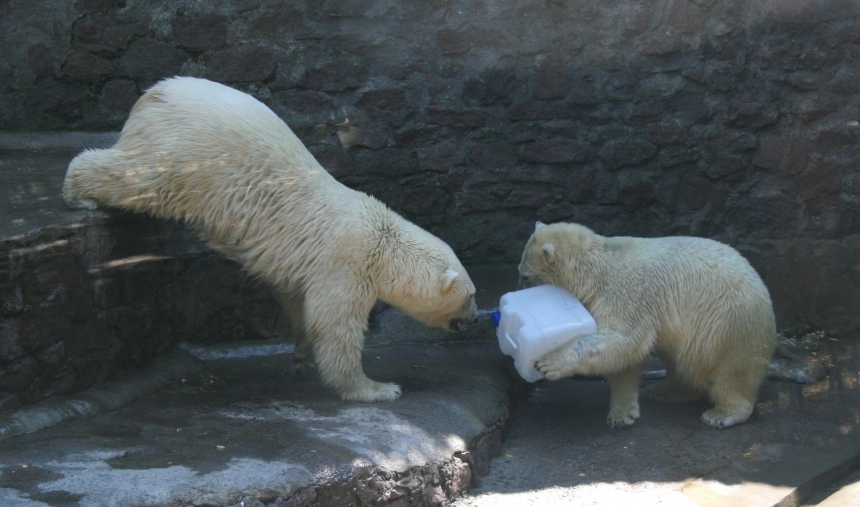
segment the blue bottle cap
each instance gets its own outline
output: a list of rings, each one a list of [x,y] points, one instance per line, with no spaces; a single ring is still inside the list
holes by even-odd
[[[495,311],[491,313],[491,322],[494,327],[499,327],[500,319],[501,319],[501,315],[500,311]]]

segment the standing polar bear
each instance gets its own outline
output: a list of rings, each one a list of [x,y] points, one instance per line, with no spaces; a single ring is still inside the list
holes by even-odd
[[[170,78],[155,85],[136,102],[116,144],[110,149],[85,151],[70,162],[62,192],[69,205],[92,208],[98,205],[115,206],[160,217],[185,220],[215,249],[240,263],[248,272],[272,284],[301,340],[296,353],[312,349],[322,380],[346,400],[367,401],[394,400],[400,396],[400,386],[372,381],[362,372],[361,355],[370,312],[377,299],[389,303],[425,324],[455,329],[476,319],[475,287],[451,248],[438,238],[400,217],[374,198],[343,186],[325,171],[282,120],[260,102],[246,94],[214,82],[192,78]]]
[[[667,379],[645,389],[646,395],[659,401],[678,402],[702,398],[706,393],[715,406],[702,414],[702,420],[713,427],[723,428],[745,422],[753,411],[758,389],[766,374],[775,344],[775,319],[768,290],[750,264],[733,248],[709,239],[689,237],[644,238],[599,236],[583,225],[562,223],[548,225],[538,224],[524,251],[519,269],[521,285],[551,284],[564,288],[583,302],[597,323],[598,333],[575,341],[537,360],[537,370],[552,381],[577,374],[606,376],[611,394],[608,423],[615,428],[630,425],[640,416],[638,398],[640,376],[645,358],[654,350],[667,367]]]

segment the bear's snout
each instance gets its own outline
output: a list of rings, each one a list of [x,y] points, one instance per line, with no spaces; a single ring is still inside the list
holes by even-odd
[[[527,275],[522,275],[519,277],[518,290],[520,290],[525,289],[531,287],[531,281],[529,276]]]
[[[477,320],[477,316],[471,319],[454,318],[450,320],[448,326],[451,331],[465,331],[468,327],[469,324],[474,324]]]

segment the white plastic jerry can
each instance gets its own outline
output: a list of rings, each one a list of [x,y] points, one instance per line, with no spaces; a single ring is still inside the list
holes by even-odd
[[[542,285],[505,294],[501,299],[499,310],[493,316],[493,322],[497,327],[497,335],[501,351],[505,354],[513,357],[516,370],[525,381],[533,382],[544,377],[535,367],[535,362],[546,354],[559,348],[574,339],[597,333],[597,327],[593,318],[580,301],[561,288],[549,285]]]

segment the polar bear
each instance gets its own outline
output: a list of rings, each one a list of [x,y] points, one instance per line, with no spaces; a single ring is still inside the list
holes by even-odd
[[[362,371],[361,356],[369,314],[378,299],[429,325],[456,329],[476,320],[475,287],[451,248],[440,239],[399,216],[376,199],[342,185],[326,172],[289,128],[274,112],[246,93],[203,79],[180,77],[160,81],[136,102],[116,144],[110,149],[84,151],[69,163],[62,192],[68,204],[78,207],[112,206],[188,222],[212,247],[238,262],[251,274],[273,285],[280,301],[307,341],[300,343],[299,350],[312,350],[321,378],[345,400],[366,401],[394,400],[400,396],[400,386],[369,380]]]
[[[667,379],[645,389],[645,395],[660,401],[687,401],[708,396],[715,406],[702,414],[702,420],[713,427],[723,428],[745,422],[753,411],[758,389],[768,370],[776,336],[775,319],[768,290],[750,264],[733,248],[709,239],[689,237],[644,238],[622,237],[601,237],[582,225],[565,223],[546,225],[539,223],[526,245],[519,268],[521,286],[551,284],[564,288],[583,302],[597,323],[598,333],[575,341],[537,360],[536,367],[547,379],[555,380],[577,374],[606,376],[611,394],[608,424],[616,428],[631,425],[640,414],[638,401],[639,383],[644,360],[653,350],[663,359],[667,369]]]

